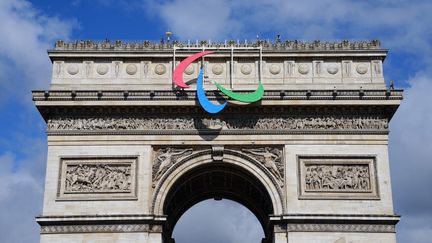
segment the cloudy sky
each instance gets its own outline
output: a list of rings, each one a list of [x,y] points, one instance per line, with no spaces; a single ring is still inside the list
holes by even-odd
[[[391,49],[384,65],[386,81],[395,80],[397,88],[405,88],[405,99],[391,123],[390,148],[391,170],[395,211],[403,217],[398,226],[398,242],[427,243],[432,235],[432,158],[432,95],[432,2],[428,0],[365,0],[361,1],[325,0],[316,1],[308,0],[293,1],[289,0],[211,0],[203,1],[181,0],[162,1],[148,0],[74,0],[62,1],[40,0],[0,0],[0,115],[0,229],[1,242],[38,242],[38,227],[33,218],[41,212],[46,151],[45,126],[31,101],[31,89],[47,89],[50,79],[50,63],[45,50],[51,48],[56,39],[78,40],[89,39],[159,40],[165,31],[172,30],[176,38],[184,40],[207,39],[217,40],[232,39],[255,39],[258,34],[260,38],[273,39],[278,33],[285,39],[315,40],[366,39],[380,39],[384,47]],[[216,242],[246,242],[237,238],[233,232],[243,235],[250,242],[259,242],[262,232],[255,218],[246,209],[234,202],[223,200],[218,202],[210,200],[196,205],[180,221],[175,230],[176,239],[181,243]],[[187,233],[184,229],[191,224],[195,225],[194,234]],[[193,235],[201,237],[201,241],[192,240]],[[207,220],[202,218],[203,213],[209,216]]]

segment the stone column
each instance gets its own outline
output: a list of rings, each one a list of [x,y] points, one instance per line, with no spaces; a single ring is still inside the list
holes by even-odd
[[[278,223],[280,224],[275,224],[273,228],[273,243],[287,243],[287,229],[286,224],[282,223]]]

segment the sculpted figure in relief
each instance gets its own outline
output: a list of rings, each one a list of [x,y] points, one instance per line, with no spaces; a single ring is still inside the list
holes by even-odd
[[[388,128],[388,120],[380,117],[355,117],[333,116],[303,117],[258,117],[245,120],[236,118],[227,118],[223,119],[215,118],[200,118],[188,117],[174,118],[138,117],[116,118],[101,117],[81,118],[56,118],[48,120],[48,130],[150,130],[185,130],[208,129],[239,130],[317,130],[325,129],[326,130],[382,130]]]
[[[268,147],[263,147],[265,148],[251,149],[242,149],[242,151],[249,153],[253,155],[261,157],[261,159],[257,159],[279,180],[279,181],[283,181],[283,177],[279,170],[279,169],[276,164],[279,162],[280,163],[282,152],[277,149],[272,148]]]
[[[158,181],[165,172],[174,164],[175,164],[178,157],[179,156],[183,155],[188,152],[192,152],[192,149],[179,149],[177,150],[170,147],[166,149],[162,149],[157,152],[155,164],[159,166],[158,167],[156,174],[154,176],[154,182]]]
[[[121,192],[130,190],[131,182],[131,167],[128,165],[119,165],[97,164],[80,164],[76,165],[68,165],[66,169],[65,188],[65,192],[94,192],[117,191]]]
[[[326,190],[344,191],[345,190],[357,190],[362,191],[371,189],[370,182],[370,178],[369,169],[368,165],[307,165],[306,168],[305,177],[305,181],[306,189],[315,191]]]

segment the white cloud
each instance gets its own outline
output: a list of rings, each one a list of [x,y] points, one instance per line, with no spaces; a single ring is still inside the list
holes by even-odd
[[[0,217],[0,234],[2,237],[2,242],[10,242],[21,243],[38,242],[39,238],[39,228],[34,218],[41,213],[43,198],[43,186],[44,170],[46,161],[45,157],[46,151],[45,144],[37,140],[30,140],[28,145],[33,146],[32,152],[22,151],[27,149],[27,146],[22,145],[20,151],[17,151],[24,159],[19,159],[17,154],[10,152],[6,152],[0,155],[0,213],[3,217]]]
[[[396,212],[402,214],[402,219],[399,225],[398,237],[401,242],[429,242],[432,231],[432,191],[429,189],[432,184],[432,168],[430,151],[432,151],[432,97],[430,93],[432,90],[432,75],[424,73],[420,73],[411,79],[409,82],[412,86],[406,89],[404,94],[405,98],[391,123],[390,155],[393,192]]]
[[[196,39],[219,39],[225,36],[233,36],[233,32],[237,34],[240,29],[240,23],[232,18],[232,10],[230,0],[211,0],[198,2],[193,0],[172,1],[162,2],[151,0],[144,0],[144,9],[150,14],[155,14],[163,20],[168,28],[176,34],[183,39],[190,39],[193,41]]]
[[[45,50],[52,48],[55,40],[68,37],[75,22],[59,20],[59,18],[47,16],[34,9],[29,2],[22,0],[2,0],[0,3],[0,29],[2,36],[0,39],[0,74],[2,78],[0,80],[0,101],[11,94],[18,95],[17,100],[28,100],[29,91],[32,89],[46,89],[50,81],[51,65]],[[27,97],[21,97],[24,93]]]
[[[60,38],[68,38],[73,27],[73,22],[62,20],[58,18],[45,15],[37,10],[28,2],[24,0],[1,0],[0,5],[0,30],[2,34],[0,40],[0,105],[5,106],[5,110],[17,109],[13,112],[7,112],[14,117],[6,120],[13,120],[14,124],[3,124],[2,133],[0,140],[0,232],[2,242],[26,243],[39,241],[39,228],[34,218],[42,212],[43,190],[46,159],[46,144],[42,136],[43,127],[42,122],[31,100],[31,89],[47,89],[50,81],[51,63],[45,51],[52,47],[55,39]],[[31,127],[38,127],[40,132],[32,132]],[[3,119],[6,114],[1,114]]]

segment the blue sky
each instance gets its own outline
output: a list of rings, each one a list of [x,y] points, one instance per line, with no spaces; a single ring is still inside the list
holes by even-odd
[[[379,0],[367,1],[344,0],[299,1],[277,0],[260,1],[256,0],[211,0],[203,1],[181,0],[160,1],[150,0],[86,0],[57,1],[47,0],[30,1],[22,0],[0,0],[0,100],[0,186],[0,234],[5,242],[38,242],[38,229],[33,217],[41,213],[46,151],[45,126],[31,100],[31,89],[47,89],[50,79],[51,66],[45,50],[51,48],[56,39],[78,40],[85,39],[159,40],[168,29],[174,32],[174,38],[183,40],[208,39],[216,40],[233,39],[255,39],[258,34],[260,38],[273,39],[278,33],[285,39],[315,40],[366,39],[380,39],[383,47],[391,49],[384,66],[386,81],[395,80],[397,87],[405,89],[405,100],[391,123],[390,153],[395,212],[404,216],[398,226],[398,242],[429,242],[432,231],[432,175],[432,157],[429,153],[432,149],[432,67],[432,2],[424,0]],[[253,218],[233,203],[225,202],[226,216],[238,212],[237,216],[247,224],[253,225]],[[198,213],[189,213],[183,225],[199,221]],[[194,211],[216,207],[211,202],[200,204]],[[233,228],[227,223],[226,227],[217,234],[229,233]],[[233,239],[224,242],[237,242]]]

